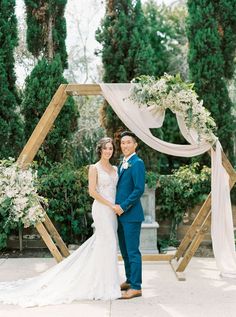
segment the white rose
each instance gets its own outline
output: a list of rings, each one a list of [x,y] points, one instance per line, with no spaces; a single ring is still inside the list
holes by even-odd
[[[129,163],[128,162],[124,162],[122,165],[123,169],[127,169],[129,167]]]

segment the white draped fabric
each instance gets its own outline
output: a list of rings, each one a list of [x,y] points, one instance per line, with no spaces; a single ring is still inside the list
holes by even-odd
[[[165,115],[165,111],[156,111],[155,107],[139,106],[129,98],[132,84],[100,84],[103,95],[112,107],[117,115],[129,129],[135,133],[140,139],[152,148],[160,152],[174,156],[187,157],[191,157],[199,155],[211,149],[212,167],[212,226],[211,230],[213,247],[216,262],[222,276],[232,277],[236,277],[236,255],[235,251],[234,238],[232,214],[232,209],[230,199],[229,177],[222,164],[221,153],[221,146],[218,140],[216,142],[216,150],[212,149],[210,144],[202,141],[199,145],[196,131],[192,130],[188,130],[182,117],[177,114],[177,119],[180,130],[184,137],[191,144],[187,145],[182,145],[172,144],[161,140],[152,135],[150,128],[160,128],[163,123]]]

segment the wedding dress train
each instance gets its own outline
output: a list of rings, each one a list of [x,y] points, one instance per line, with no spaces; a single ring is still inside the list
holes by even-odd
[[[70,303],[75,300],[89,299],[102,300],[118,299],[121,296],[119,274],[118,270],[117,247],[117,219],[115,213],[109,207],[102,204],[95,200],[92,207],[92,212],[95,228],[95,233],[71,255],[58,264],[41,274],[35,277],[9,282],[0,282],[0,302],[7,304],[13,304],[25,307],[51,305],[55,304]],[[107,173],[100,165],[100,163],[95,164],[98,174],[98,182],[97,191],[106,199],[114,203],[115,200],[116,186],[118,179],[117,171],[112,174]]]

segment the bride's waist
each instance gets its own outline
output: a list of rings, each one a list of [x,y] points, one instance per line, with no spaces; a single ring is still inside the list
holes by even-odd
[[[115,197],[112,197],[108,195],[107,196],[105,195],[101,195],[102,197],[103,198],[110,202],[114,204],[115,202]],[[94,202],[97,202],[102,204],[100,201],[95,199]]]

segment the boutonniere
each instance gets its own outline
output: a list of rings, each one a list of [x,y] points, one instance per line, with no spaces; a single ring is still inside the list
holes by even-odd
[[[123,169],[127,169],[132,166],[131,165],[129,162],[128,162],[126,162],[122,164]]]

